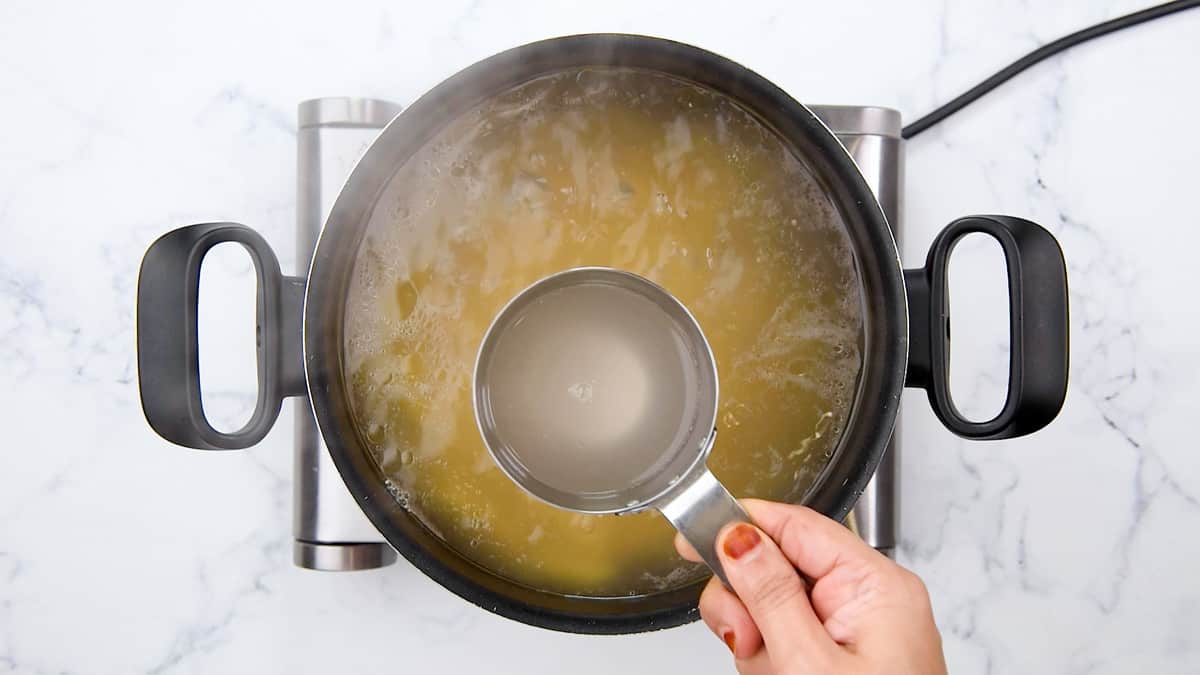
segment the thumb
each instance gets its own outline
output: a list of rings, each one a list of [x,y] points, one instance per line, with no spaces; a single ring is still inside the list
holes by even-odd
[[[778,669],[789,663],[802,666],[805,671],[827,672],[829,663],[836,655],[838,648],[814,612],[807,595],[804,582],[773,540],[756,527],[747,523],[737,523],[725,528],[718,537],[717,551],[730,584],[750,614],[762,635],[773,665]]]
[[[846,644],[861,639],[860,631],[870,615],[879,609],[880,597],[879,588],[905,589],[904,572],[894,563],[870,547],[841,524],[805,507],[746,499],[743,504],[758,526],[776,542],[783,554],[802,573],[815,580],[810,591],[810,603],[829,634],[837,643]]]

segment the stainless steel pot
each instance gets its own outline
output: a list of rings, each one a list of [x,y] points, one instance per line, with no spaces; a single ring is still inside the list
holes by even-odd
[[[700,583],[662,593],[620,598],[571,597],[530,589],[476,566],[439,540],[391,496],[354,424],[341,365],[344,303],[358,248],[375,201],[401,165],[456,115],[509,88],[550,72],[588,66],[623,66],[657,71],[730,96],[778,134],[810,166],[842,217],[851,240],[864,292],[864,365],[850,420],[829,465],[804,499],[807,504],[838,520],[846,516],[874,471],[892,432],[901,391],[906,386],[925,388],[934,411],[953,432],[971,439],[1004,439],[1037,431],[1055,417],[1065,397],[1068,364],[1066,275],[1061,249],[1048,231],[1028,221],[1007,216],[972,216],[953,221],[933,242],[925,268],[903,271],[885,217],[847,152],[814,114],[767,80],[729,60],[698,48],[664,40],[628,35],[582,35],[544,41],[513,49],[477,63],[438,85],[394,120],[381,134],[356,167],[331,210],[306,279],[282,276],[275,256],[260,235],[237,223],[198,224],[171,231],[153,243],[143,259],[138,288],[138,365],[143,408],[150,424],[163,438],[183,446],[210,450],[246,448],[262,439],[276,419],[283,397],[307,395],[330,453],[352,495],[389,543],[421,570],[458,595],[500,615],[547,628],[586,633],[626,633],[669,627],[696,619]],[[962,236],[976,231],[990,235],[1001,244],[1007,262],[1011,315],[1009,396],[1002,411],[990,421],[968,421],[955,408],[949,392],[946,269],[951,249]],[[246,246],[258,270],[259,400],[250,421],[237,433],[218,432],[204,418],[199,389],[196,305],[201,261],[210,247],[231,240]]]

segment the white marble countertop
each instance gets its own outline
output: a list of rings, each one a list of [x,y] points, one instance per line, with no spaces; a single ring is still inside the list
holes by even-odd
[[[507,3],[491,0],[297,2],[77,3],[18,0],[0,4],[0,403],[6,439],[0,458],[0,673],[486,672],[493,673],[727,672],[731,667],[725,648],[699,624],[653,634],[606,639],[550,633],[491,616],[443,590],[407,564],[356,574],[314,574],[291,565],[291,429],[289,409],[266,441],[248,453],[201,453],[172,447],[152,434],[139,410],[134,352],[135,281],[141,254],[158,233],[194,221],[237,219],[259,229],[294,269],[295,103],[319,95],[367,95],[408,102],[454,71],[499,50],[542,37],[589,31],[638,32],[680,39],[724,54],[762,73],[805,102],[887,104],[915,118],[1023,52],[1076,28],[1138,8],[1141,2],[1044,3],[872,2]],[[1200,661],[1200,458],[1193,428],[1200,392],[1198,273],[1200,134],[1191,132],[1199,102],[1200,10],[1088,44],[1035,69],[908,145],[905,261],[916,267],[937,230],[956,216],[979,212],[1013,213],[1043,223],[1059,236],[1070,266],[1072,369],[1068,402],[1057,422],[1032,438],[989,444],[962,442],[939,426],[919,393],[907,394],[903,424],[901,560],[927,579],[953,673],[1109,673],[1194,671]],[[981,401],[995,394],[1005,364],[998,288],[994,250],[964,244],[963,291],[984,299],[954,305],[989,329],[970,339],[955,381]]]

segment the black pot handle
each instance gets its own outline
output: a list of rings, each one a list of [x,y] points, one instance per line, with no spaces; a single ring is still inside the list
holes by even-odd
[[[284,397],[305,393],[305,385],[301,347],[301,322],[305,279],[282,276],[278,260],[265,240],[256,231],[237,223],[207,223],[183,227],[167,233],[152,244],[143,258],[138,281],[137,310],[137,344],[139,383],[143,410],[151,427],[166,440],[184,446],[208,450],[246,448],[259,442],[274,425]],[[198,364],[197,306],[200,272],[204,256],[214,245],[233,241],[245,247],[253,261],[257,276],[257,338],[258,388],[256,408],[244,427],[230,434],[214,429],[204,415],[201,399]]]
[[[909,361],[906,385],[926,389],[934,412],[948,429],[963,437],[981,440],[1002,439],[1025,435],[1041,429],[1057,415],[1065,399],[1068,376],[1068,300],[1065,262],[1058,242],[1047,230],[1029,221],[1007,216],[984,215],[961,218],[947,226],[932,244],[924,269],[904,270],[910,316]],[[988,234],[1000,243],[1006,259],[1010,307],[1010,367],[1007,397],[1002,411],[992,420],[977,422],[966,419],[956,409],[949,390],[949,321],[947,267],[952,248],[965,235],[978,232]]]

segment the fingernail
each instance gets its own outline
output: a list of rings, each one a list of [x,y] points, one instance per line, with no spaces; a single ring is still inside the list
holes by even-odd
[[[726,631],[722,632],[721,636],[731,653],[735,653],[735,634],[731,629]]]
[[[725,537],[723,547],[726,555],[735,560],[740,558],[755,548],[760,543],[761,538],[756,529],[749,525],[742,523],[733,527]]]

